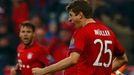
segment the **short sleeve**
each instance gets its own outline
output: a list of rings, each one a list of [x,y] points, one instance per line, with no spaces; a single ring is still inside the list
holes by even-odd
[[[69,54],[71,52],[77,52],[81,54],[83,50],[85,42],[84,39],[85,35],[84,37],[84,32],[82,30],[78,30],[80,31],[75,32],[71,40],[69,48],[70,50]]]
[[[38,59],[41,63],[42,63],[46,65],[48,65],[48,61],[49,62],[47,58],[48,52],[46,48],[42,46],[40,46],[38,53],[39,53],[38,56],[39,54]]]
[[[38,60],[45,65],[48,65],[49,63],[49,62],[46,55],[40,55],[40,56]]]

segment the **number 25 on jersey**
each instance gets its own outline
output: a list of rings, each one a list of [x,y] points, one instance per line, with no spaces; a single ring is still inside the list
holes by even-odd
[[[112,60],[112,53],[111,50],[108,47],[109,44],[112,44],[112,41],[111,40],[104,40],[104,44],[103,41],[101,39],[96,39],[96,40],[94,40],[94,43],[95,45],[98,43],[100,44],[100,50],[99,50],[99,53],[94,63],[93,63],[93,66],[104,66],[104,67],[109,67],[111,63]],[[109,54],[109,60],[107,64],[106,62],[100,62],[100,59],[102,55],[102,52],[104,52],[105,55],[107,53]],[[104,50],[104,51],[103,50]]]

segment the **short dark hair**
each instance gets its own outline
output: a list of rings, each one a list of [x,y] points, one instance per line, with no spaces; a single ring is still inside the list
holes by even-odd
[[[22,27],[26,27],[24,26],[31,28],[34,33],[35,31],[35,25],[34,25],[29,21],[25,21],[20,24],[20,29]]]
[[[73,1],[69,4],[67,5],[66,9],[68,12],[72,10],[77,16],[80,12],[82,12],[86,19],[87,18],[91,18],[93,14],[92,6],[91,6],[90,2],[89,2],[82,0],[77,0]]]

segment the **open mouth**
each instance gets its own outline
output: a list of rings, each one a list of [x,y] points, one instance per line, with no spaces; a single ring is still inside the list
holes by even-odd
[[[23,40],[24,42],[28,42],[30,40],[28,38],[24,38]]]

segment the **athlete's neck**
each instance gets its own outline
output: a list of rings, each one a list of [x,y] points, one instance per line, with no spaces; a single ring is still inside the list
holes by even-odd
[[[24,44],[25,48],[24,46],[25,49],[30,47],[33,43],[33,40],[27,44]]]
[[[86,26],[88,23],[96,23],[96,21],[92,18],[88,19],[84,19],[82,22],[82,27]]]

